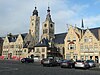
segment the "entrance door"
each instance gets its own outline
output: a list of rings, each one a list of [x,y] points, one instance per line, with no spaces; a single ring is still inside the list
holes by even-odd
[[[11,59],[12,57],[12,53],[9,53],[8,55],[8,59]]]
[[[92,57],[94,56],[90,56],[90,60],[92,60]]]
[[[77,60],[77,56],[73,56],[73,59],[76,60]]]
[[[31,56],[32,60],[34,57],[33,53]]]
[[[99,61],[98,56],[95,56],[95,60],[97,64]]]

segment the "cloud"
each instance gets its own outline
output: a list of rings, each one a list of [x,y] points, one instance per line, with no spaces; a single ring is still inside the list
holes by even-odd
[[[31,16],[35,6],[37,6],[37,9],[39,13],[40,19],[40,29],[43,29],[42,28],[42,24],[45,20],[47,12],[48,4],[48,2],[50,7],[52,19],[55,23],[55,32],[57,33],[66,32],[66,24],[73,24],[71,25],[77,24],[77,26],[81,26],[81,20],[83,17],[85,24],[89,27],[91,27],[91,25],[97,25],[95,24],[99,23],[99,18],[100,18],[99,14],[96,16],[92,15],[94,16],[86,16],[85,17],[86,13],[90,13],[86,11],[86,9],[88,10],[91,6],[88,5],[90,4],[78,4],[77,2],[75,3],[71,2],[71,0],[19,0],[21,1],[17,0],[8,0],[10,1],[4,0],[0,0],[0,12],[1,10],[0,15],[0,36],[4,36],[8,33],[11,33],[16,34],[21,33],[28,32],[30,23],[30,16]],[[41,30],[39,30],[41,31],[43,30]]]
[[[95,26],[96,27],[100,26],[99,23],[100,25],[100,15],[96,15],[98,16],[93,16],[87,17],[83,20],[85,20],[86,27],[93,28]]]
[[[94,5],[96,5],[100,3],[100,0],[95,0]]]

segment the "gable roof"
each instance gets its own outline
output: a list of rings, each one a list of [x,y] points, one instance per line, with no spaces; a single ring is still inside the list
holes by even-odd
[[[47,39],[43,38],[39,43],[38,42],[36,46],[35,44],[35,47],[48,47],[49,46],[49,42],[51,42]]]
[[[10,42],[15,42],[18,36],[19,35],[11,35],[13,36],[8,36],[9,43]]]
[[[28,33],[25,33],[21,34],[21,35],[23,39],[24,41],[24,39]]]
[[[95,27],[97,28],[91,28],[89,29],[94,36],[99,40],[100,37],[99,36],[100,32],[99,34],[100,27]],[[87,29],[84,29],[83,32],[84,35]],[[80,29],[82,32],[82,29],[77,27],[79,31]]]
[[[60,44],[64,44],[64,40],[67,34],[67,32],[65,33],[55,34],[54,36],[56,37],[53,39],[54,43]]]
[[[98,40],[99,40],[99,36],[100,32],[99,34],[100,27],[96,27],[98,28],[93,28],[89,29]]]
[[[24,38],[24,43],[23,48],[35,47],[34,46],[34,39],[31,34],[28,34],[28,32]]]

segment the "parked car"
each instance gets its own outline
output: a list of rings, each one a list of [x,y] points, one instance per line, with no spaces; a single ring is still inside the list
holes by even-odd
[[[41,60],[41,64],[43,64],[43,62],[44,62],[46,58],[44,58]]]
[[[35,56],[33,57],[34,61],[35,62],[39,62],[40,60],[41,59],[37,56]]]
[[[63,60],[61,64],[61,68],[66,68],[64,67],[70,68],[74,68],[75,64],[76,63],[72,60]]]
[[[48,58],[44,58],[46,59],[43,59],[41,63],[42,63],[43,66],[57,66],[57,61],[53,59]]]
[[[21,61],[23,63],[33,63],[34,61],[34,59],[30,58],[22,58]]]
[[[88,63],[90,67],[95,67],[96,65],[95,61],[93,60],[87,60],[86,62]]]
[[[75,63],[75,68],[81,68],[88,69],[89,67],[89,65],[86,61],[82,60],[77,60]]]
[[[60,60],[56,60],[59,67],[61,64],[64,60],[65,59],[63,59],[58,59]]]

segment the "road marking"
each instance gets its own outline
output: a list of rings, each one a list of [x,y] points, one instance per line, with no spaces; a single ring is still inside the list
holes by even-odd
[[[18,70],[18,68],[14,68],[8,67],[2,67],[3,70],[0,70],[0,72],[7,71],[14,71]]]

